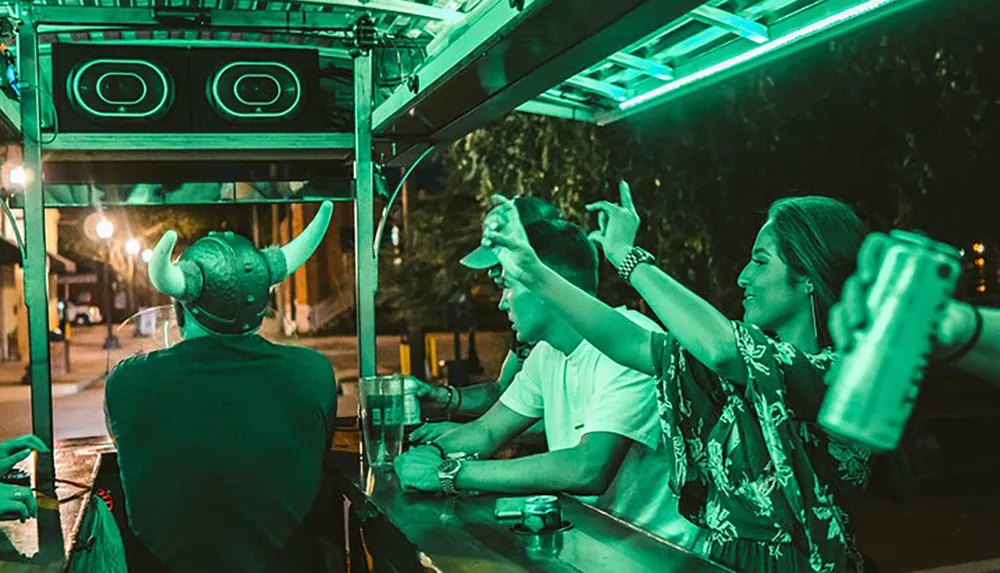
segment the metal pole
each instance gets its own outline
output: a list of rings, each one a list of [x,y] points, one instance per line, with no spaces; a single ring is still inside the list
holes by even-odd
[[[31,405],[33,432],[54,452],[52,407],[51,370],[49,350],[48,309],[44,211],[42,176],[40,77],[38,62],[38,41],[31,3],[18,3],[22,23],[18,35],[18,54],[21,77],[21,124],[23,135],[23,166],[26,173],[24,218],[26,258],[24,262],[24,278],[25,300],[28,312],[31,386]],[[39,556],[42,561],[62,562],[64,553],[57,502],[54,510],[39,508]],[[39,493],[55,501],[55,471],[53,454],[39,453],[36,460],[35,479]]]
[[[107,350],[120,348],[120,342],[113,331],[113,322],[112,318],[113,306],[112,298],[113,300],[110,268],[111,264],[111,240],[107,238],[107,259],[103,267],[103,277],[105,289],[105,314],[104,318],[106,325],[106,339],[104,343],[103,348]]]
[[[374,189],[372,155],[372,126],[373,82],[372,54],[370,50],[355,56],[354,60],[356,160],[355,165],[355,218],[356,304],[359,362],[359,377],[376,375],[375,292],[376,262],[373,249],[374,239]]]
[[[253,203],[252,208],[252,223],[253,241],[255,247],[260,248],[260,239],[259,222],[258,205]]]
[[[294,324],[295,332],[298,332],[297,313],[297,295],[298,289],[295,271],[289,275],[287,283],[290,294],[289,299],[288,315],[290,320]],[[294,221],[294,212],[296,205],[289,203],[287,206],[287,218],[288,236],[290,242],[296,235]]]
[[[68,312],[64,305],[61,321],[61,326],[64,338],[64,353],[66,373],[71,373],[71,341],[70,324],[68,320]],[[70,298],[70,285],[68,282],[64,284],[64,291],[63,304],[68,305]]]

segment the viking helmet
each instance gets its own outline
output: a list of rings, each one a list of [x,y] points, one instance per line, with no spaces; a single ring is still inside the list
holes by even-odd
[[[268,308],[270,288],[282,282],[311,256],[326,233],[333,210],[332,202],[324,202],[310,224],[295,238],[286,245],[259,250],[246,238],[231,232],[211,232],[186,249],[176,264],[171,261],[177,233],[171,229],[159,240],[148,266],[149,278],[156,289],[180,302],[202,326],[211,331],[224,334],[243,334],[258,328]]]

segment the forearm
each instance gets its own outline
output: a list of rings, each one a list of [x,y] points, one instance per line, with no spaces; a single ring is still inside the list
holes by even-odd
[[[983,379],[1000,387],[1000,309],[979,308],[983,322],[981,335],[973,347],[953,365],[963,371]],[[953,343],[939,350],[940,357],[954,354],[970,341],[975,332],[975,316],[971,306],[957,302],[949,307],[948,312],[956,313],[962,326]]]
[[[553,308],[584,338],[602,353],[620,364],[651,375],[655,374],[651,355],[650,332],[627,318],[600,300],[577,287],[544,265],[540,264],[526,281],[526,286]]]
[[[579,495],[599,495],[604,489],[600,470],[580,461],[579,456],[574,450],[569,449],[509,460],[466,461],[456,479],[456,487],[463,490],[485,491],[503,493],[545,493],[566,492]]]
[[[493,455],[502,445],[502,441],[492,434],[488,426],[478,420],[464,424],[434,441],[438,445],[448,454],[457,453],[474,454],[481,458],[487,458]]]
[[[455,388],[454,404],[451,405],[451,413],[472,417],[478,417],[484,414],[497,403],[503,393],[509,387],[522,365],[521,359],[514,352],[509,352],[501,367],[501,371],[497,380],[493,380],[464,388]],[[444,408],[446,403],[442,402],[439,407]]]
[[[714,370],[729,363],[738,354],[730,320],[707,301],[652,264],[640,264],[632,272],[630,282],[658,317],[666,328],[688,352],[701,362]]]
[[[502,393],[502,390],[498,381],[490,381],[463,388],[456,388],[457,393],[461,396],[456,398],[458,407],[451,410],[453,413],[465,416],[478,417],[482,415],[490,409],[497,401]]]
[[[421,400],[439,410],[444,410],[449,414],[453,414],[472,417],[478,417],[485,413],[497,400],[502,392],[498,387],[498,382],[494,380],[463,388],[453,387],[436,387]]]

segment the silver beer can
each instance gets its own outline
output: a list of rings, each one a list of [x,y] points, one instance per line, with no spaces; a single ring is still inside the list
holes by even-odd
[[[410,376],[406,376],[402,378],[404,382],[403,395],[403,416],[404,418],[403,425],[407,427],[419,425],[422,423],[421,414],[421,408],[417,394],[417,388],[418,382]]]
[[[527,530],[534,532],[551,531],[559,528],[562,524],[562,518],[561,507],[557,496],[551,495],[542,495],[526,498],[522,515],[522,526]]]
[[[960,274],[960,253],[952,247],[909,232],[893,231],[888,235],[872,235],[862,249],[877,249],[883,252],[880,268],[867,296],[868,325],[854,334],[855,339],[851,350],[841,357],[831,373],[830,386],[819,414],[819,422],[830,433],[870,448],[874,452],[890,451],[897,447],[915,402],[933,343],[933,336],[954,293]]]

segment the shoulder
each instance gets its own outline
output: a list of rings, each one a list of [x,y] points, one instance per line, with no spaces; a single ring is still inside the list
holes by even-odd
[[[755,325],[738,321],[731,321],[738,350],[745,361],[752,366],[760,362],[768,362],[772,361],[781,367],[787,367],[799,365],[806,366],[823,371],[828,370],[836,359],[836,355],[831,348],[824,348],[815,354],[806,353],[790,343],[781,341],[770,336]]]
[[[275,349],[289,361],[295,364],[297,368],[308,368],[312,371],[322,373],[333,370],[330,360],[322,353],[312,348],[302,346],[288,345],[281,345],[275,344]]]
[[[112,395],[116,393],[128,391],[133,385],[132,380],[143,379],[143,386],[148,386],[148,379],[157,379],[157,377],[150,377],[150,372],[159,371],[161,361],[169,354],[170,348],[149,353],[139,354],[123,359],[109,372],[105,382],[105,395]]]
[[[530,372],[536,372],[542,369],[549,367],[557,361],[566,359],[546,342],[539,342],[533,346],[523,361],[521,372],[529,371]]]

